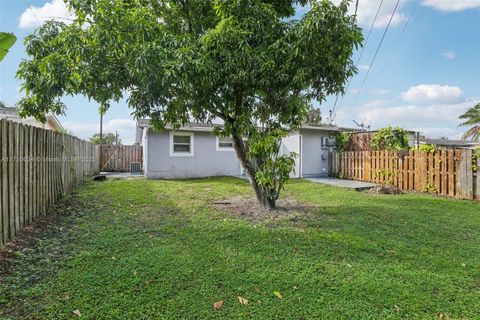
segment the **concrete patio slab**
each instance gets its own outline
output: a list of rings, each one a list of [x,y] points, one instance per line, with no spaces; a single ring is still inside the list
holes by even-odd
[[[99,174],[104,175],[108,178],[117,178],[126,179],[135,178],[139,178],[143,177],[143,173],[139,173],[121,172],[102,172]]]
[[[316,183],[320,183],[335,186],[337,187],[350,188],[354,189],[358,191],[368,190],[371,189],[377,185],[373,183],[342,179],[335,178],[329,177],[313,177],[311,178],[305,178],[305,179]]]

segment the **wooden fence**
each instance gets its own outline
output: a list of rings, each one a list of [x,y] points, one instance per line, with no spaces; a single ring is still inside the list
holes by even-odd
[[[40,215],[45,215],[51,206],[65,193],[70,191],[88,177],[98,172],[99,158],[99,152],[98,147],[72,136],[5,120],[0,120],[0,245],[13,240],[23,227],[31,223]]]
[[[138,162],[143,163],[143,150],[142,146],[138,145],[102,145],[100,149],[100,171],[113,171],[126,172],[130,171],[130,163],[134,162]]]
[[[427,192],[463,199],[473,199],[480,200],[480,175],[474,171],[472,163],[472,150],[459,150],[438,150],[433,153],[424,151],[415,150],[390,152],[386,151],[353,151],[340,153],[332,152],[329,157],[330,174],[348,179],[384,184],[389,184],[404,190]]]

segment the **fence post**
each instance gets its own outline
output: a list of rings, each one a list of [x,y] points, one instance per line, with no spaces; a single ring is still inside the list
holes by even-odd
[[[459,156],[459,163],[457,173],[457,197],[465,199],[473,199],[473,180],[472,157],[472,150],[462,150],[458,152]]]
[[[98,151],[95,151],[95,161],[85,162],[85,157],[89,155],[91,150],[99,150],[89,147],[89,143],[76,139],[64,134],[60,134],[47,130],[2,119],[0,123],[0,245],[3,245],[9,241],[13,240],[23,227],[31,223],[41,214],[46,214],[59,198],[60,193],[71,190],[72,186],[84,180],[86,172],[96,172],[98,168]],[[72,163],[65,163],[62,156],[66,151],[70,158],[65,160]],[[97,166],[88,170],[89,166]]]
[[[476,200],[480,200],[480,156],[477,157],[476,172]]]

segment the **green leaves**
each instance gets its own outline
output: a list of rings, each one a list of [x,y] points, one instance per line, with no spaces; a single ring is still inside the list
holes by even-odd
[[[370,145],[374,150],[383,150],[392,151],[405,150],[409,149],[409,145],[408,132],[400,127],[394,128],[390,127],[383,128],[378,131],[371,140]]]
[[[271,199],[276,198],[293,166],[293,155],[279,155],[279,140],[287,133],[300,127],[314,98],[321,102],[329,94],[343,92],[346,81],[356,70],[350,58],[354,49],[361,44],[362,34],[353,17],[348,15],[346,0],[337,7],[329,1],[311,2],[311,9],[299,20],[288,19],[294,14],[296,4],[306,5],[308,1],[238,0],[231,1],[213,0],[146,1],[104,0],[67,0],[68,5],[78,18],[70,25],[52,21],[48,22],[26,38],[26,50],[29,58],[20,65],[17,75],[23,82],[27,96],[19,102],[24,114],[41,118],[48,112],[63,113],[64,107],[59,100],[62,96],[81,94],[99,103],[104,113],[113,101],[118,101],[125,96],[136,118],[151,118],[151,122],[158,130],[168,125],[175,128],[192,121],[208,122],[220,119],[226,123],[222,134],[247,138],[247,142],[238,146],[242,155],[249,153],[248,174],[254,182],[260,184]]]
[[[460,126],[473,126],[468,130],[467,130],[463,136],[463,140],[464,139],[470,138],[474,140],[480,140],[480,103],[470,108],[463,114],[458,118],[465,121],[460,124]]]
[[[249,148],[248,157],[255,162],[257,169],[255,177],[257,183],[258,183],[267,199],[272,200],[277,200],[285,183],[289,179],[290,173],[294,170],[295,158],[299,156],[293,152],[286,154],[280,154],[281,139],[287,136],[288,132],[278,128],[265,132],[253,132],[249,140]]]
[[[17,39],[15,35],[11,33],[1,32],[0,33],[0,60],[1,62],[8,52],[9,49],[13,46]]]

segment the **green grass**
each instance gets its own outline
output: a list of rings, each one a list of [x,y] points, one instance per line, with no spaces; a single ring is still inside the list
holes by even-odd
[[[38,264],[39,281],[29,285],[22,270],[31,269],[32,259],[25,258],[17,267],[20,271],[5,281],[0,307],[22,318],[38,318],[53,319],[74,317],[73,311],[79,309],[82,319],[228,319],[234,318],[279,319],[437,319],[443,314],[445,318],[480,319],[480,204],[415,194],[397,196],[368,194],[300,181],[293,181],[287,185],[284,195],[315,207],[311,212],[254,222],[211,209],[210,202],[226,197],[252,194],[246,181],[233,178],[214,178],[209,179],[174,181],[114,180],[101,183],[90,183],[79,189],[75,209],[81,213],[70,218],[76,222],[65,237],[39,240],[46,254],[59,246],[70,252],[69,256],[53,263]],[[220,299],[225,302],[221,310],[213,310],[212,304]],[[240,305],[237,296],[249,299],[249,305]],[[274,291],[280,292],[283,298],[275,297]]]

